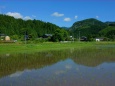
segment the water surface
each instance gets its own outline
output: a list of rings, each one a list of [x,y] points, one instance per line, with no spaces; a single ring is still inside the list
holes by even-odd
[[[22,53],[24,54],[8,54],[0,55],[0,86],[115,86],[115,49],[113,48],[109,48],[103,49],[97,48],[94,48],[90,49],[77,49],[79,50],[73,49],[56,51],[42,52],[30,54]]]

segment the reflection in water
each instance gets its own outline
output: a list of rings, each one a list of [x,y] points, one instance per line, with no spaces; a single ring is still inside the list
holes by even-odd
[[[10,75],[10,77],[17,77],[22,75],[24,71],[22,72],[23,71],[19,71],[15,73]]]
[[[114,48],[110,49],[98,49],[94,48],[92,49],[81,49],[77,50],[73,49],[68,50],[58,51],[42,52],[30,54],[10,54],[6,59],[5,56],[7,55],[1,55],[0,58],[0,86],[114,86],[115,84],[115,53]]]

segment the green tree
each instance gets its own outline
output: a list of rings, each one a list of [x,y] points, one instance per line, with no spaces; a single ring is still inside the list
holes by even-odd
[[[51,40],[55,42],[64,41],[68,38],[68,32],[65,30],[61,29],[57,29],[54,33],[54,34],[51,38]]]
[[[115,40],[115,26],[108,26],[108,27],[104,29],[99,32],[100,35],[111,39],[111,40]]]

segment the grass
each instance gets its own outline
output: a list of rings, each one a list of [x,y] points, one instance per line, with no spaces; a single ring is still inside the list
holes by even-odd
[[[16,44],[14,43],[10,44],[12,43],[6,44],[0,44],[0,54],[9,53],[23,53],[27,52],[25,53],[38,52],[46,51],[53,50],[57,50],[68,49],[72,48],[70,49],[74,48],[79,49],[93,46],[97,46],[108,45],[113,45],[114,47],[115,43],[115,42],[80,42],[66,43],[52,43],[48,42],[50,43],[46,43],[32,44]]]

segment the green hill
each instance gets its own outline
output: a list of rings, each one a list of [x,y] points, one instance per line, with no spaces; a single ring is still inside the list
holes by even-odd
[[[0,14],[0,34],[4,34],[10,36],[10,37],[19,39],[23,38],[25,34],[29,35],[33,38],[35,38],[43,36],[45,34],[54,34],[57,29],[58,29],[62,30],[63,29],[58,26],[49,22],[45,22],[40,20],[37,20],[33,19],[35,20],[30,20],[16,19],[13,17],[5,15]]]
[[[75,22],[69,30],[70,32],[74,34],[74,36],[78,37],[78,36],[80,32],[80,36],[84,36],[89,37],[87,36],[94,37],[99,37],[99,32],[108,26],[107,24],[100,21],[96,19],[92,18],[84,20],[76,22]]]
[[[7,35],[11,37],[11,39],[24,39],[24,35],[26,34],[27,35],[33,39],[43,36],[45,34],[51,34],[53,37],[50,39],[48,40],[53,41],[61,41],[68,40],[70,39],[68,35],[69,32],[71,36],[72,35],[76,38],[78,38],[84,36],[88,38],[89,39],[99,37],[106,37],[110,39],[115,39],[115,22],[103,22],[99,20],[92,18],[87,19],[80,21],[75,22],[70,28],[66,27],[60,27],[56,25],[49,22],[45,22],[40,20],[30,20],[16,19],[13,17],[5,15],[0,14],[0,35],[2,34],[3,36],[3,34]]]

